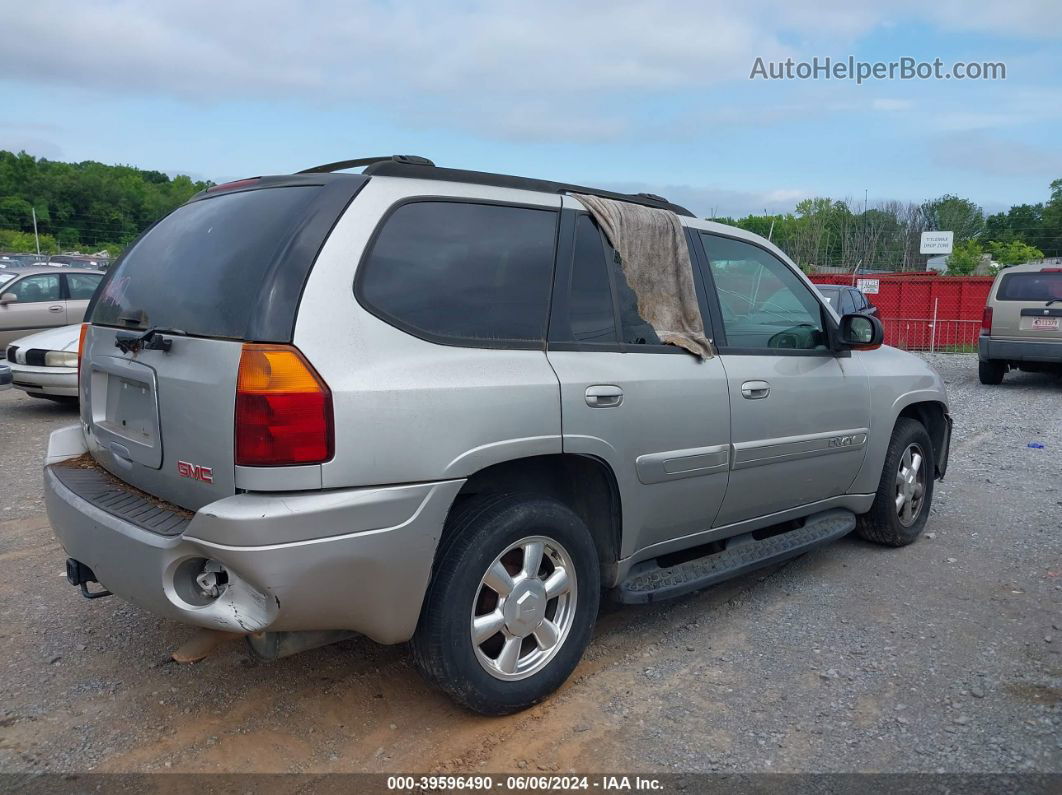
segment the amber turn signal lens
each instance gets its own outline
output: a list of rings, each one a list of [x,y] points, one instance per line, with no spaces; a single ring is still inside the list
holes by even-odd
[[[331,393],[328,387],[295,347],[281,345],[244,344],[237,379],[235,423],[236,464],[243,466],[289,466],[319,463],[330,459],[334,451],[334,431]]]

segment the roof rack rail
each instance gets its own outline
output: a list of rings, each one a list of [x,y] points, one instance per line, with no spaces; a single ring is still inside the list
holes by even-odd
[[[367,159],[373,162],[351,161],[345,167],[367,164],[363,174],[370,175],[426,179],[511,188],[550,193],[582,193],[671,211],[679,215],[694,217],[693,213],[685,207],[675,204],[660,196],[648,193],[628,194],[565,183],[503,174],[437,167],[422,158],[396,157]]]
[[[414,155],[393,155],[387,156],[369,157],[335,162],[316,166],[296,172],[301,174],[320,173],[329,173],[340,170],[370,165],[383,162],[392,162],[431,167],[435,164],[429,159]]]

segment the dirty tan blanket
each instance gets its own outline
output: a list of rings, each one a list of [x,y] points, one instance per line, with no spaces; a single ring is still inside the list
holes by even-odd
[[[692,274],[692,266],[682,226],[675,214],[669,211],[589,195],[575,194],[576,198],[585,205],[619,255],[623,272],[637,299],[639,313],[653,328],[664,343],[677,345],[704,359],[714,356],[710,341],[706,337]]]

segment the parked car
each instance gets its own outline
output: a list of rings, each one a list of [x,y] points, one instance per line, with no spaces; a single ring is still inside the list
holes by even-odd
[[[55,267],[88,269],[95,270],[105,270],[109,264],[109,260],[105,258],[82,255],[53,255],[48,258],[47,264]]]
[[[68,554],[68,579],[89,597],[112,593],[176,621],[246,635],[255,652],[271,658],[354,631],[386,645],[409,641],[419,670],[467,707],[492,715],[519,710],[545,697],[569,677],[589,641],[602,593],[621,602],[643,603],[677,596],[803,552],[856,530],[866,539],[895,547],[915,542],[929,517],[935,480],[945,474],[951,428],[943,380],[919,358],[882,345],[881,322],[862,314],[838,315],[778,247],[747,231],[703,220],[657,196],[616,194],[556,182],[441,168],[417,157],[374,160],[361,174],[333,173],[358,161],[211,187],[160,221],[110,269],[90,308],[81,346],[81,423],[51,434],[45,469],[46,502],[54,531]],[[715,354],[701,358],[662,341],[644,316],[607,238],[576,194],[588,194],[671,212],[687,233],[688,273]]]
[[[878,316],[878,308],[874,306],[864,293],[859,289],[842,285],[822,284],[815,284],[816,287],[829,303],[831,307],[840,315],[857,312],[875,316]]]
[[[76,324],[39,332],[17,340],[6,348],[6,358],[13,377],[13,387],[23,390],[30,396],[62,401],[76,400],[78,396],[78,384],[77,353],[81,324]]]
[[[47,255],[23,253],[8,253],[0,255],[0,265],[7,267],[27,267],[44,263],[47,259]]]
[[[1008,369],[1031,371],[1053,370],[1062,373],[1062,267],[1026,264],[1006,268],[1000,271],[992,285],[983,314],[978,346],[979,360],[979,379],[982,384],[999,385]]]
[[[0,349],[5,349],[10,342],[35,331],[81,322],[93,293],[104,275],[101,271],[37,266],[20,269],[11,273],[0,273]]]
[[[10,389],[12,385],[12,376],[10,368],[5,364],[0,363],[0,391],[2,391]]]

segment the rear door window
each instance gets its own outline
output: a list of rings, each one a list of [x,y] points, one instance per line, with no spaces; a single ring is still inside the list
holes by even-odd
[[[1007,274],[1002,277],[996,296],[997,300],[1008,301],[1022,301],[1035,302],[1062,301],[1062,271],[1043,271]]]
[[[636,295],[626,279],[622,266],[612,247],[609,244],[606,248],[606,255],[611,271],[618,307],[622,342],[628,345],[663,345],[653,327],[640,315]]]
[[[181,206],[148,231],[113,267],[92,311],[91,321],[95,324],[139,328],[157,327],[205,337],[244,338],[262,287],[269,289],[268,273],[288,245],[320,188],[316,186],[287,186],[221,194]]]
[[[100,274],[66,274],[68,292],[70,300],[90,300],[103,277],[102,273]]]
[[[576,223],[575,251],[572,266],[569,300],[569,315],[572,338],[578,342],[615,344],[616,336],[614,310],[602,236],[598,228],[588,215],[580,215]]]
[[[382,319],[423,338],[482,346],[527,347],[544,340],[559,213],[548,209],[448,201],[420,201],[400,205],[385,221],[360,269],[355,290],[364,305]]]

